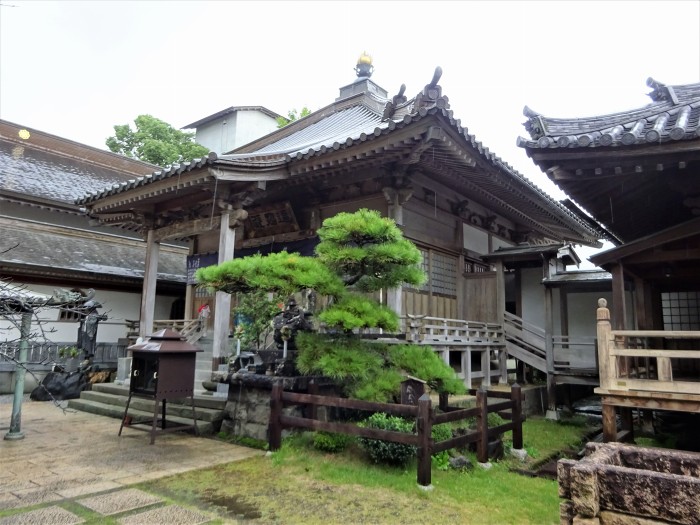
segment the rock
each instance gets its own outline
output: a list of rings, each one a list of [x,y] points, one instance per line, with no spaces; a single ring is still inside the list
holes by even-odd
[[[498,461],[504,457],[504,450],[503,443],[501,439],[497,439],[488,443],[488,458]]]
[[[37,401],[48,401],[52,399],[49,393],[57,400],[75,399],[80,397],[80,392],[86,389],[89,383],[85,372],[49,372],[42,381],[30,394],[30,399]]]
[[[460,455],[455,457],[451,457],[449,460],[450,467],[456,470],[469,470],[473,469],[473,465],[469,459],[464,456]]]

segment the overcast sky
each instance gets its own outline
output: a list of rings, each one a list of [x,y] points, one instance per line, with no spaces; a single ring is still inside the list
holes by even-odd
[[[314,111],[334,101],[340,87],[354,81],[356,60],[364,50],[374,57],[374,81],[394,95],[405,82],[407,96],[413,97],[430,81],[437,65],[444,69],[440,83],[457,119],[482,143],[558,200],[563,196],[515,144],[517,136],[525,136],[523,106],[550,117],[592,116],[630,109],[649,104],[647,77],[669,84],[700,82],[700,0],[662,1],[421,1],[156,1],[38,1],[0,0],[0,118],[106,150],[105,139],[112,134],[114,125],[128,123],[144,112],[179,127],[233,105],[260,105],[281,114],[305,106]]]

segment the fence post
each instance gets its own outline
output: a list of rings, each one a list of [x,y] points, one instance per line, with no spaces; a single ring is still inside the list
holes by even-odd
[[[308,393],[312,395],[319,395],[319,389],[314,379],[310,379],[308,386]],[[314,420],[318,420],[318,404],[312,403],[309,407],[309,418]]]
[[[477,422],[477,432],[479,435],[479,439],[477,443],[477,460],[481,463],[488,463],[488,396],[486,390],[480,387],[476,394],[476,404],[478,411],[476,418]]]
[[[598,300],[597,321],[598,367],[599,365],[600,388],[609,389],[613,386],[613,382],[617,377],[617,365],[616,358],[610,355],[610,351],[611,347],[610,342],[612,338],[611,330],[610,315],[606,300],[602,298]]]
[[[418,405],[418,416],[417,420],[418,440],[418,465],[417,480],[418,484],[424,487],[429,487],[431,484],[431,467],[432,445],[432,410],[430,398],[428,394],[424,394],[419,398]]]
[[[283,389],[281,381],[278,381],[273,384],[271,393],[270,404],[270,416],[268,434],[269,432],[269,450],[272,451],[278,450],[281,446],[282,436],[282,426],[280,421],[280,417],[282,412],[282,395]]]
[[[443,392],[439,393],[439,409],[444,412],[448,410],[449,406],[449,394],[446,392]]]
[[[522,424],[523,420],[522,413],[522,394],[520,385],[514,383],[511,388],[511,399],[513,406],[512,410],[513,426],[512,434],[513,444],[513,449],[523,449],[523,435]]]

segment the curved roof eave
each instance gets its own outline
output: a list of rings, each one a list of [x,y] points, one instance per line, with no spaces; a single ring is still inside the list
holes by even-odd
[[[518,137],[517,146],[533,150],[616,146],[651,145],[663,142],[700,139],[700,83],[674,86],[667,86],[649,78],[646,84],[655,90],[649,94],[653,102],[644,107],[611,114],[580,118],[548,118],[526,107],[522,111],[528,119],[524,126],[530,135],[530,139]]]

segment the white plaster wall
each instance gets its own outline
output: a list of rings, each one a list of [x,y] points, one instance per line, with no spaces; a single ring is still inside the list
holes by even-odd
[[[126,337],[127,333],[125,319],[138,320],[140,316],[140,306],[141,294],[102,290],[96,290],[95,299],[103,306],[97,311],[108,314],[108,319],[98,324],[97,342],[116,343],[119,338]],[[40,311],[38,317],[41,321],[41,327],[44,331],[56,330],[45,335],[50,342],[68,342],[77,341],[79,322],[58,321],[59,309],[55,308],[48,308]],[[155,314],[154,319],[159,320],[169,318],[171,306],[176,297],[162,296],[156,296]],[[0,327],[0,341],[17,339],[19,334],[15,331],[6,331],[7,325],[5,321]],[[38,285],[26,285],[27,289],[52,296],[56,287]],[[34,324],[31,331],[36,332],[41,328]],[[12,282],[19,286],[23,285],[18,282]]]
[[[545,289],[542,283],[542,268],[526,268],[521,270],[521,283],[522,319],[526,322],[544,329],[545,325]]]
[[[254,110],[242,110],[230,113],[220,118],[205,124],[197,128],[195,138],[196,142],[206,147],[217,154],[223,154],[268,134],[277,129],[277,124],[275,119],[260,111]]]
[[[236,113],[231,113],[221,118],[207,123],[201,126],[196,129],[195,141],[203,146],[216,153],[221,154],[231,150],[235,141],[236,119]]]
[[[243,110],[237,112],[237,123],[235,131],[235,139],[234,146],[227,151],[244,145],[270,133],[278,129],[276,120],[263,112],[254,110]]]
[[[485,231],[471,226],[465,223],[463,226],[463,230],[464,248],[481,255],[489,254],[489,243],[488,245],[489,234]]]

